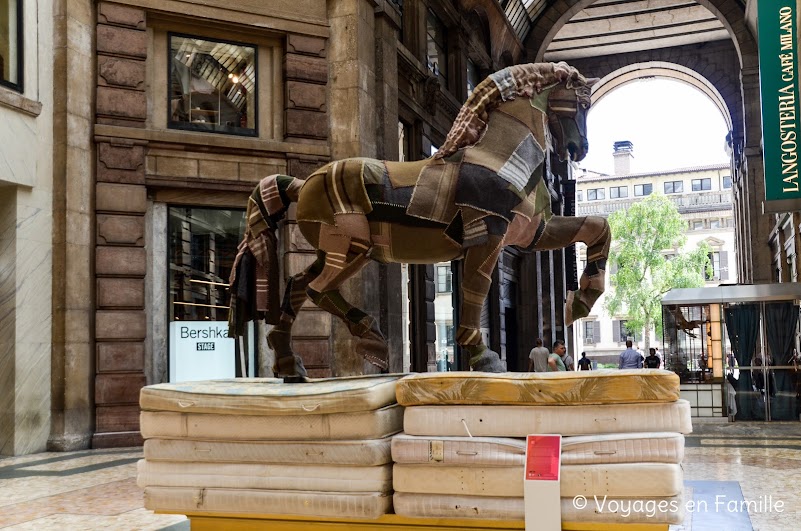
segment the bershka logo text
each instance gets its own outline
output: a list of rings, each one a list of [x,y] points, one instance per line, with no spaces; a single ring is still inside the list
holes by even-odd
[[[203,329],[195,329],[185,326],[180,326],[180,339],[228,339],[227,329],[223,328],[210,327]]]

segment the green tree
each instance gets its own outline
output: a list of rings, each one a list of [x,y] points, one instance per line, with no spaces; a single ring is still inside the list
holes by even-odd
[[[606,298],[605,306],[610,315],[626,315],[628,329],[632,331],[644,331],[646,350],[649,346],[650,330],[654,327],[658,338],[662,333],[661,304],[662,296],[673,288],[699,287],[704,285],[706,274],[712,273],[708,255],[709,249],[705,242],[692,251],[684,251],[686,222],[682,219],[673,202],[662,194],[652,194],[645,199],[631,205],[628,209],[615,212],[609,218],[612,235],[612,248],[610,252],[608,270],[618,269],[610,277],[611,289]],[[666,258],[666,251],[670,254],[670,258]]]

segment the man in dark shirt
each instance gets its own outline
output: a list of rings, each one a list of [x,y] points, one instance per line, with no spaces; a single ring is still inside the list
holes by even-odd
[[[651,368],[656,369],[660,367],[661,361],[656,354],[656,348],[649,348],[649,356],[646,357],[644,361],[644,368]]]
[[[590,359],[586,357],[586,352],[582,352],[581,357],[578,362],[579,368],[579,370],[592,370],[592,363]]]

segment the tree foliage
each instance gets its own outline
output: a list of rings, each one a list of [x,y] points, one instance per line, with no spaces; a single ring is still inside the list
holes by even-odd
[[[663,295],[673,288],[699,287],[704,285],[704,273],[711,273],[708,246],[704,242],[694,250],[684,251],[686,223],[681,217],[672,201],[660,194],[652,194],[645,199],[631,205],[628,209],[615,212],[609,218],[612,235],[612,247],[609,257],[608,271],[615,271],[610,277],[611,289],[606,298],[605,306],[610,315],[626,315],[628,329],[635,331],[644,330],[647,348],[650,328],[655,325],[657,337],[661,336],[661,300]]]

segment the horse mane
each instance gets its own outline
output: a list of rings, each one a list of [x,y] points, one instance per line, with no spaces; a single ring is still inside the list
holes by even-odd
[[[568,81],[568,88],[575,88],[586,84],[586,79],[574,68],[563,62],[557,63],[531,63],[510,66],[492,74],[477,85],[460,110],[442,146],[434,156],[435,159],[441,159],[455,153],[458,149],[475,144],[479,140],[487,125],[488,114],[504,101],[512,100],[518,97],[530,97],[550,86],[564,81]]]

